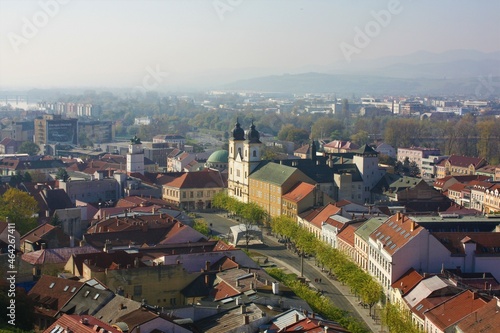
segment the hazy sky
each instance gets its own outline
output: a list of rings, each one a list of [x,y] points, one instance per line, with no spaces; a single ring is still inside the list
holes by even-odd
[[[218,81],[237,72],[247,76],[252,74],[298,72],[313,69],[327,68],[334,63],[344,62],[346,66],[356,66],[356,61],[393,55],[401,55],[419,51],[442,52],[455,49],[473,49],[485,52],[500,51],[500,1],[456,0],[418,0],[413,1],[375,0],[183,0],[41,0],[34,1],[14,0],[0,0],[0,89],[18,87],[141,86],[146,88],[174,86],[198,76]],[[356,37],[359,30],[369,32],[368,41]]]

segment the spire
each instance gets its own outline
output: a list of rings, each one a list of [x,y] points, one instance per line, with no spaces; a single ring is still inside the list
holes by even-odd
[[[233,130],[233,139],[236,140],[244,140],[244,134],[245,134],[243,129],[241,127],[238,118],[237,119],[235,126]]]
[[[249,142],[252,143],[261,143],[260,140],[260,134],[256,129],[252,119],[251,125],[250,128],[247,133],[247,137]]]

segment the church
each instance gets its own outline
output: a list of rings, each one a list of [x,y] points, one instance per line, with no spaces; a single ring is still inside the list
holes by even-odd
[[[237,119],[229,141],[228,172],[228,195],[246,203],[251,202],[256,203],[264,209],[272,216],[278,216],[290,209],[289,205],[308,208],[344,199],[361,204],[371,202],[371,191],[386,171],[378,167],[378,160],[377,153],[370,147],[366,145],[355,151],[348,153],[337,153],[317,155],[314,140],[311,144],[310,157],[303,159],[296,159],[273,161],[261,160],[263,144],[260,140],[260,135],[253,122],[246,133]],[[290,199],[291,195],[298,192],[302,192],[294,199],[298,202],[284,201],[284,197]],[[295,214],[302,213],[299,208]],[[307,200],[307,204],[299,202]]]

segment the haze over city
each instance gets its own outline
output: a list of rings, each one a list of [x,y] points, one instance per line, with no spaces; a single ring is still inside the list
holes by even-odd
[[[471,77],[498,75],[500,59],[500,2],[496,1],[295,1],[223,0],[189,1],[107,1],[56,0],[24,1],[2,0],[0,4],[0,89],[62,88],[75,87],[112,88],[131,88],[144,85],[148,76],[154,77],[147,85],[163,91],[196,88],[214,88],[234,81],[262,76],[316,72],[334,74],[381,74],[375,70],[403,63],[411,65],[452,61],[473,61],[476,70],[467,74]],[[418,72],[406,73],[385,71],[385,76],[418,76]]]

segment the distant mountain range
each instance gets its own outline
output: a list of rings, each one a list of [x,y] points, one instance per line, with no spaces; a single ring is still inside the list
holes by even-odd
[[[315,92],[319,93],[326,92],[345,94],[355,93],[364,95],[403,94],[417,95],[422,94],[430,94],[465,95],[478,98],[483,98],[493,96],[500,96],[500,52],[487,53],[471,50],[458,50],[441,53],[418,52],[403,56],[394,56],[371,60],[354,60],[350,63],[340,62],[323,67],[307,67],[310,71],[303,73],[264,76],[248,79],[235,81],[221,86],[221,89],[296,93]]]

